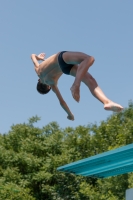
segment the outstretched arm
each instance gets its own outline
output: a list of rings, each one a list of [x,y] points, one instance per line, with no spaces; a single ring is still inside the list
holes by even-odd
[[[64,110],[65,110],[68,115],[67,118],[70,120],[74,120],[74,116],[71,112],[69,108],[61,95],[59,90],[57,86],[56,85],[52,85],[51,87],[53,91],[56,95],[60,103],[60,104]]]

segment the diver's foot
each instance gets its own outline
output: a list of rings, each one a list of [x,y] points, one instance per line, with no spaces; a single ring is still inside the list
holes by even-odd
[[[78,85],[76,85],[72,84],[74,85],[70,88],[73,98],[78,102],[79,102],[80,98],[80,89]]]
[[[115,112],[119,112],[123,110],[123,107],[122,106],[118,104],[113,102],[110,102],[104,105],[104,109],[107,110]]]

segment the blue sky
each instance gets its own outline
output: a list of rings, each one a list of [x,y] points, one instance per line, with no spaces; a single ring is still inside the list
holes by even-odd
[[[1,98],[0,99],[0,133],[4,133],[8,132],[13,124],[26,122],[32,116],[38,115],[42,120],[36,125],[41,127],[53,121],[57,121],[60,127],[64,128],[69,126],[74,127],[81,125],[86,125],[89,123],[99,122],[106,119],[112,113],[104,110],[102,104],[93,97],[85,85],[81,84],[81,99],[79,104],[71,96],[70,88],[74,80],[71,76],[63,75],[59,81],[58,85],[62,95],[72,111],[75,117],[75,121],[69,121],[65,112],[60,106],[55,94],[51,92],[45,96],[39,95],[36,90],[37,77],[32,63],[30,57],[32,53],[38,54],[42,52],[46,52],[46,57],[63,50],[78,51],[84,52],[95,57],[95,62],[89,71],[97,81],[99,85],[107,96],[109,98],[125,107],[128,107],[128,101],[132,99],[133,71],[133,28],[132,24],[133,18],[133,1],[129,0],[124,1],[118,0],[113,0],[109,1],[105,0],[98,1],[86,0],[55,0],[24,1],[12,0],[1,1],[0,12],[0,52],[1,62],[0,85]]]

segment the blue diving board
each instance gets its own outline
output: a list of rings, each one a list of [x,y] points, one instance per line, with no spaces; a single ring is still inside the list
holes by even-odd
[[[107,177],[119,175],[131,172],[133,172],[133,144],[129,144],[129,145],[124,146],[116,149],[105,152],[91,157],[74,162],[57,168],[58,172],[59,171],[76,174],[76,175],[80,175],[85,176],[97,178],[105,178]]]

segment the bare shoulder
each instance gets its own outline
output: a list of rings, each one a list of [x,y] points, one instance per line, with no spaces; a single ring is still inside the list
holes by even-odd
[[[57,83],[50,85],[53,92],[57,93],[59,89],[58,88]]]

